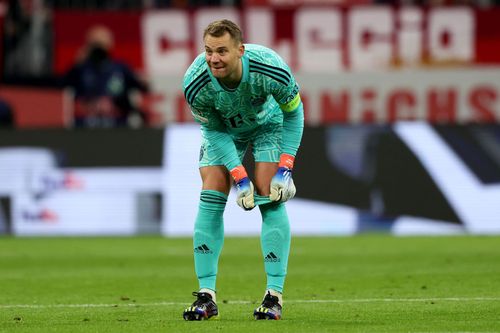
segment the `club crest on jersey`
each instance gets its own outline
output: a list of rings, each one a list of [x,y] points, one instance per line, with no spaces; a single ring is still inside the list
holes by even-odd
[[[208,118],[206,118],[203,112],[192,107],[191,108],[191,112],[194,118],[201,123],[208,123]]]
[[[259,106],[264,104],[266,100],[266,98],[261,96],[252,96],[251,98],[251,102],[252,106]]]
[[[199,157],[199,161],[201,161],[202,160],[204,156],[205,147],[203,144],[200,148]]]

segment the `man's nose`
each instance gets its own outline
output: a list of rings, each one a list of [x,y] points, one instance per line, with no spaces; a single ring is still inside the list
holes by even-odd
[[[217,53],[213,53],[210,58],[210,61],[213,62],[218,62],[220,59],[218,54]]]

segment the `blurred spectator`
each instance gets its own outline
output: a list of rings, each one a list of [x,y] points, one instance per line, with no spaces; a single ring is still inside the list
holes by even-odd
[[[150,0],[70,0],[72,1],[64,0],[50,0],[54,8],[63,9],[90,10],[139,10],[143,8],[145,3]]]
[[[51,65],[52,59],[52,38],[51,13],[44,0],[8,0],[7,5],[7,11],[4,22],[4,79],[11,80],[15,80],[20,78],[39,77],[51,74],[52,69]]]
[[[0,129],[13,128],[14,128],[15,123],[14,121],[14,117],[12,108],[9,103],[8,103],[2,99],[0,99]]]
[[[145,8],[186,8],[209,7],[227,6],[240,7],[243,2],[240,0],[147,0],[143,3]]]
[[[86,42],[78,57],[77,62],[64,77],[64,85],[72,90],[75,102],[74,109],[74,126],[92,128],[136,126],[132,121],[139,120],[142,125],[145,121],[144,113],[131,101],[132,93],[137,91],[148,92],[148,85],[135,74],[129,66],[121,62],[112,59],[110,53],[113,47],[114,39],[112,32],[107,27],[99,25],[90,28],[87,34]]]
[[[426,7],[439,6],[469,6],[481,8],[485,8],[489,7],[496,6],[500,4],[500,0],[373,0],[374,4],[390,5],[399,6],[422,6]]]

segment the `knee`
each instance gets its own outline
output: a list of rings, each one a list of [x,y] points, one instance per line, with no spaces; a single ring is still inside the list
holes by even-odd
[[[213,166],[209,167],[200,168],[200,172],[203,184],[203,190],[211,190],[218,191],[224,193],[228,195],[230,190],[231,184],[231,180],[230,175],[226,168],[221,166]]]
[[[270,184],[268,183],[262,184],[257,182],[255,185],[256,190],[258,195],[263,196],[269,196],[270,194]]]

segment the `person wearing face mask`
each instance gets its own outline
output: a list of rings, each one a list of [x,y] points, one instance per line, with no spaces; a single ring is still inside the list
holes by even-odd
[[[147,84],[137,76],[127,64],[114,60],[111,56],[114,40],[112,32],[106,26],[98,25],[90,28],[87,33],[86,42],[75,65],[64,75],[64,86],[70,89],[74,98],[74,119],[73,126],[80,128],[101,128],[124,127],[130,126],[132,117],[137,115],[144,123],[144,115],[132,103],[130,99],[131,92],[135,90],[147,93],[148,89]]]

